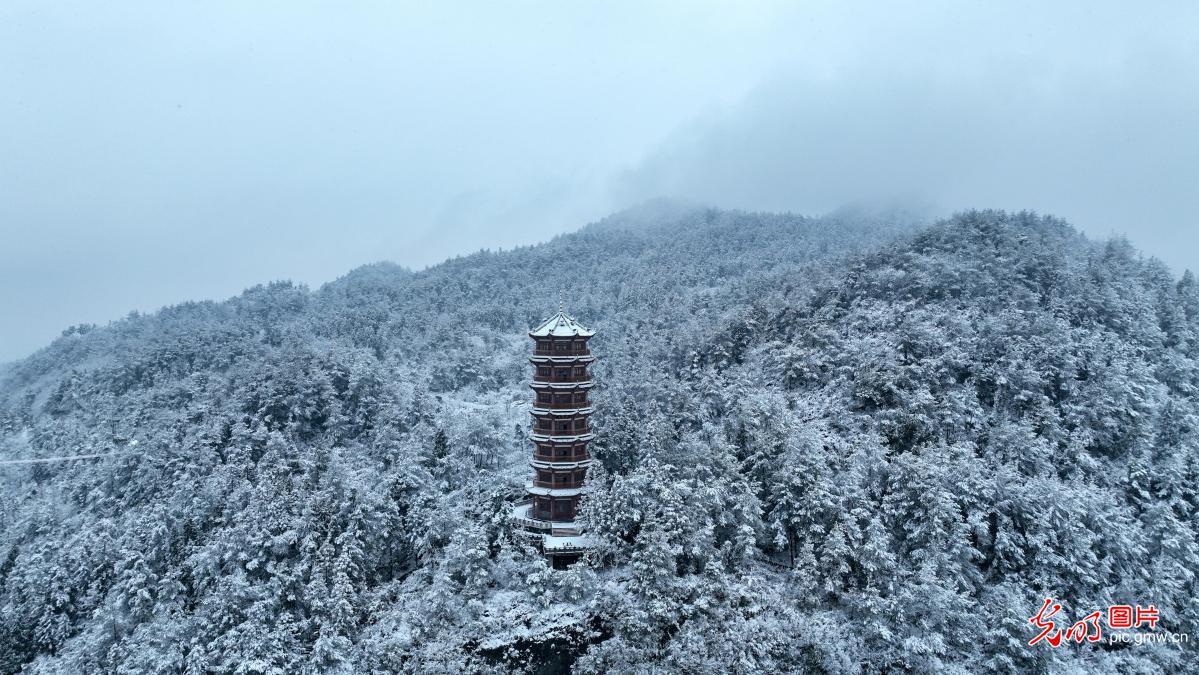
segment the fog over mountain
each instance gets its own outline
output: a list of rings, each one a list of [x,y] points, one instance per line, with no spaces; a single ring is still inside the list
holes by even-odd
[[[758,673],[1199,673],[1199,279],[1199,3],[1080,0],[486,2],[9,0],[0,4],[0,674],[119,673],[754,674]]]
[[[418,269],[459,253],[538,242],[632,204],[662,196],[728,208],[780,210],[816,215],[856,202],[914,202],[941,216],[964,208],[997,207],[1055,212],[1100,238],[1119,231],[1178,271],[1194,266],[1199,146],[1198,9],[1191,3],[784,2],[652,4],[429,4],[209,3],[188,7],[136,1],[116,5],[18,0],[0,6],[0,260],[0,362],[27,355],[73,324],[108,320],[189,299],[226,298],[262,280],[286,279],[317,286],[360,264],[385,259]]]

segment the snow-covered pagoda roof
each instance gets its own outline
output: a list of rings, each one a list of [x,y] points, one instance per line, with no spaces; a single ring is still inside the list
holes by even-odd
[[[551,317],[528,333],[533,337],[592,337],[595,331],[580,324],[560,310],[556,315]]]

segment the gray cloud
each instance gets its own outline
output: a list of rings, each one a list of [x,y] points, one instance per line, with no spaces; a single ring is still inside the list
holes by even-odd
[[[45,3],[17,0],[0,6],[0,344],[0,361],[29,353],[72,323],[101,321],[187,299],[227,297],[254,283],[286,277],[316,286],[366,262],[387,258],[417,268],[471,250],[534,243],[645,198],[665,195],[722,206],[820,212],[854,200],[900,197],[928,200],[947,210],[976,205],[1053,211],[1100,235],[1120,231],[1180,269],[1195,256],[1198,47],[1193,32],[1199,12],[1189,4],[1050,3],[618,3],[521,5],[254,3]]]
[[[935,204],[942,213],[979,206],[1054,212],[1099,237],[1119,232],[1178,270],[1196,266],[1199,238],[1199,76],[1199,42],[1177,31],[1180,25],[1197,26],[1195,11],[1163,12],[1151,5],[1144,14],[1127,15],[1118,5],[1063,6],[1050,13],[1033,11],[983,26],[983,14],[974,23],[915,15],[896,18],[895,27],[859,54],[842,58],[833,68],[795,67],[766,81],[736,106],[684,127],[613,183],[618,202],[665,194],[727,206],[819,212],[861,199],[906,200]],[[1072,25],[1076,31],[1062,34],[1059,27]],[[850,30],[847,38],[866,38]]]

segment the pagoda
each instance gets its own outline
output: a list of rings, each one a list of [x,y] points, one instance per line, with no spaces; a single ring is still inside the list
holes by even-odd
[[[563,568],[578,559],[588,546],[588,539],[575,521],[588,467],[592,461],[587,444],[594,438],[589,421],[593,408],[589,399],[589,392],[593,385],[588,367],[594,360],[587,343],[595,332],[578,323],[561,309],[528,333],[535,342],[530,361],[534,369],[531,385],[534,395],[531,430],[533,479],[525,485],[529,498],[516,505],[512,515],[514,522],[527,537],[538,543],[542,552],[550,558],[555,568]]]

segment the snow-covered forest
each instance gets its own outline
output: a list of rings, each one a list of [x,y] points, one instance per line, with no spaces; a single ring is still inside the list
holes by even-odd
[[[0,371],[0,461],[87,455],[88,459],[0,465],[0,672],[64,673],[519,672],[1179,672],[1199,668],[1193,645],[1095,643],[1029,646],[1031,616],[1052,596],[1074,617],[1114,604],[1154,604],[1163,630],[1199,637],[1199,285],[1119,241],[1091,242],[1060,220],[1025,213],[969,212],[931,226],[848,210],[821,218],[657,206],[624,212],[542,245],[457,258],[418,273],[384,263],[363,267],[315,291],[285,282],[256,287],[227,302],[187,303],[102,326],[75,326],[42,351]],[[507,516],[528,478],[529,327],[557,310],[560,289],[570,314],[594,329],[596,456],[583,518],[597,544],[580,564],[557,572],[510,532]]]

